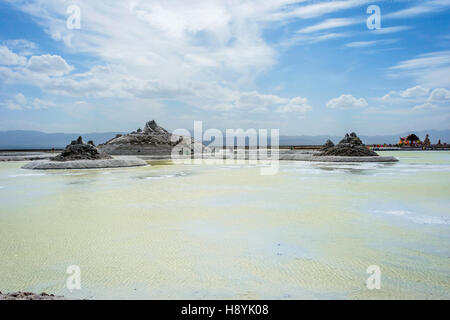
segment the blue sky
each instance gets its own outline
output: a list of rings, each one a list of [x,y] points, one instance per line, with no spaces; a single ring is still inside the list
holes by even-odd
[[[143,126],[146,120],[155,119],[168,129],[193,128],[193,120],[202,120],[207,128],[279,128],[282,135],[342,134],[352,131],[367,135],[390,134],[413,130],[450,129],[450,0],[409,1],[376,1],[354,0],[319,1],[271,0],[184,1],[178,0],[162,1],[6,0],[0,2],[0,130],[39,130],[49,132],[79,132],[130,131]],[[370,30],[367,26],[367,9],[371,4],[380,7],[381,29]],[[68,8],[75,4],[80,10],[80,29],[67,28]]]

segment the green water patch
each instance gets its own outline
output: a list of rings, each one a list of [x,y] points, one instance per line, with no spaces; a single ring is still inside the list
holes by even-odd
[[[147,160],[149,161],[145,161],[152,166],[168,166],[175,165],[175,163],[171,160]]]

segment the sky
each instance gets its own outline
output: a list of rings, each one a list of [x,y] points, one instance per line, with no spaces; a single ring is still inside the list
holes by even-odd
[[[192,129],[195,121],[203,121],[204,128],[233,129],[280,129],[280,135],[341,135],[353,131],[363,135],[380,135],[419,130],[450,130],[450,0],[387,0],[383,1],[349,0],[324,1],[290,0],[116,0],[100,1],[78,0],[0,0],[0,130],[36,130],[48,132],[100,132],[113,131],[128,132],[144,126],[146,121],[153,119],[169,130],[180,128]]]

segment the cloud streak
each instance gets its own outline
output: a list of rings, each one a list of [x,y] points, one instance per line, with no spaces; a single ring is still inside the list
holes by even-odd
[[[450,74],[450,51],[437,51],[419,55],[420,56],[410,59],[401,61],[397,64],[387,69],[388,76],[393,77],[414,77],[417,83],[423,86],[434,87],[450,87],[450,79],[447,74]]]
[[[314,25],[298,30],[297,33],[312,33],[314,32],[337,28],[349,26],[360,23],[364,23],[364,19],[358,18],[335,18],[331,19],[328,19],[324,21]]]
[[[397,11],[382,16],[386,19],[400,19],[411,18],[432,13],[438,12],[443,10],[447,10],[450,6],[450,1],[446,0],[433,0],[429,1],[422,1],[422,3]]]

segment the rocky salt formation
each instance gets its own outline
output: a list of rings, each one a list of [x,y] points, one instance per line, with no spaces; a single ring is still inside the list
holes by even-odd
[[[103,144],[98,146],[99,150],[112,155],[131,155],[144,156],[167,157],[171,155],[174,148],[176,147],[179,155],[190,155],[195,152],[202,152],[205,147],[202,143],[195,141],[191,137],[176,135],[170,133],[159,125],[153,120],[148,122],[147,122],[143,130],[139,129],[126,135],[119,135]]]
[[[147,134],[169,134],[169,132],[163,128],[157,125],[156,121],[154,120],[150,120],[152,121],[147,122],[144,129],[144,133]]]
[[[145,161],[132,157],[128,157],[114,158],[104,152],[98,150],[91,141],[87,144],[83,143],[82,139],[80,136],[79,138],[66,147],[66,149],[59,155],[49,160],[33,161],[22,167],[23,169],[42,170],[71,169],[90,169],[113,168],[119,168],[143,166],[148,165]]]
[[[315,156],[332,156],[355,157],[378,157],[378,154],[371,150],[366,147],[360,139],[354,132],[350,134],[346,134],[345,136],[336,146],[330,147]]]
[[[70,145],[66,146],[65,150],[61,154],[57,156],[52,159],[54,161],[63,161],[86,160],[93,160],[108,159],[112,159],[112,157],[105,153],[101,152],[95,147],[93,142],[91,141],[87,144],[84,143],[81,136],[76,140],[72,141]]]
[[[43,293],[39,294],[36,294],[28,292],[19,292],[3,294],[4,293],[0,292],[0,300],[65,300],[67,299],[61,296],[56,296],[52,294]]]

